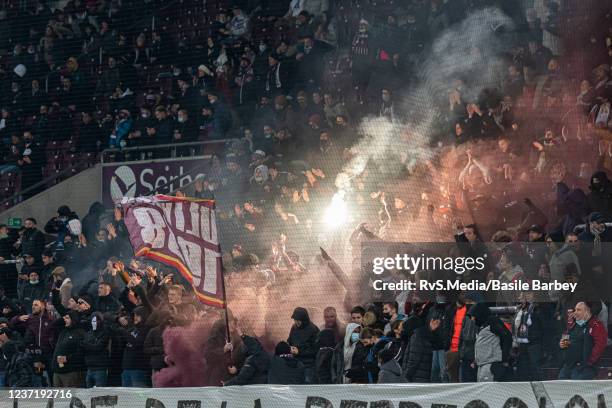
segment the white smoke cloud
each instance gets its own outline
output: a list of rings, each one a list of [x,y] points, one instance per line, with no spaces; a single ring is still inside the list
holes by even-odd
[[[429,49],[423,53],[425,58],[416,68],[416,77],[411,80],[414,85],[402,95],[395,95],[395,109],[403,115],[393,121],[383,117],[366,117],[359,125],[360,140],[352,149],[354,157],[344,168],[342,173],[335,182],[339,189],[345,189],[348,181],[363,171],[369,162],[374,161],[382,173],[396,175],[405,170],[410,170],[419,162],[430,159],[435,155],[435,148],[431,147],[432,140],[441,130],[438,124],[443,115],[442,109],[448,106],[448,91],[461,80],[463,84],[460,89],[464,103],[475,101],[483,89],[499,86],[505,73],[505,67],[500,57],[501,52],[508,49],[507,34],[513,27],[512,20],[497,8],[488,8],[473,13],[460,23],[442,32]]]

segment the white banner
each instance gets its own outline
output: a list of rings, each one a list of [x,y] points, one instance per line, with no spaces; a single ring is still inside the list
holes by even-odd
[[[440,384],[352,385],[309,386],[251,386],[216,388],[131,389],[126,388],[8,390],[0,390],[0,406],[18,408],[100,408],[104,407],[131,408],[558,408],[606,408],[608,403],[612,403],[612,381],[554,381],[537,383],[498,383]]]

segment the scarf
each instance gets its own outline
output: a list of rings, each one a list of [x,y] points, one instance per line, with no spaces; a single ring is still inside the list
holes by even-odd
[[[601,233],[604,231],[600,231],[596,228],[592,226],[590,226],[590,231],[593,236],[594,236],[593,245],[592,255],[595,256],[600,256],[602,252],[601,243]]]

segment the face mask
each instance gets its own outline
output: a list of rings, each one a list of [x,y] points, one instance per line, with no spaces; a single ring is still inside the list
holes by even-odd
[[[142,113],[141,116],[143,119],[146,119],[150,117],[150,114],[146,113]]]
[[[8,237],[8,234],[4,233],[2,234],[0,234],[0,239],[4,239]]]
[[[266,45],[261,44],[260,46],[259,44],[259,50],[260,52],[264,52],[267,48]]]
[[[30,282],[29,280],[30,284],[35,285],[39,283],[39,280],[30,280]]]
[[[359,340],[359,338],[360,334],[358,333],[352,333],[351,336],[351,342],[354,343],[358,342]]]
[[[577,318],[576,323],[579,326],[584,326],[586,324],[586,320],[578,319]]]
[[[383,313],[383,317],[387,320],[390,320],[391,318],[391,314],[389,313]]]
[[[186,122],[187,118],[185,117],[178,117],[178,121],[179,123],[183,123]]]

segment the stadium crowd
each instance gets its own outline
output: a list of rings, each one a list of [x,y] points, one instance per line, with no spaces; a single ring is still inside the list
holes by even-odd
[[[301,282],[292,275],[313,273],[307,258],[315,258],[334,270],[339,253],[315,255],[300,244],[321,231],[316,220],[322,203],[331,200],[344,165],[360,152],[354,149],[362,117],[377,117],[399,126],[410,112],[403,97],[419,79],[419,60],[426,56],[438,36],[486,6],[498,6],[509,15],[514,27],[487,28],[504,42],[498,84],[479,84],[480,49],[466,45],[475,69],[457,74],[438,101],[432,148],[438,149],[437,158],[389,177],[372,162],[353,180],[349,196],[361,224],[352,235],[353,248],[371,240],[420,240],[422,231],[445,231],[467,255],[489,253],[491,261],[483,280],[553,279],[580,283],[576,294],[523,294],[520,300],[491,299],[481,292],[441,293],[432,301],[421,299],[418,293],[398,293],[395,301],[356,305],[364,298],[344,310],[325,308],[321,329],[302,306],[287,317],[287,341],[257,338],[234,319],[232,342],[227,344],[224,321],[194,300],[189,287],[173,270],[133,257],[121,211],[94,203],[82,219],[66,205],[41,230],[33,217],[18,231],[0,226],[0,308],[0,380],[7,386],[164,386],[162,372],[175,364],[164,341],[167,328],[188,326],[197,317],[214,323],[201,353],[211,371],[200,385],[543,380],[542,366],[559,368],[559,378],[594,379],[608,342],[609,267],[606,243],[612,240],[612,185],[606,174],[612,163],[612,147],[606,138],[610,125],[612,29],[611,11],[596,3],[474,0],[445,2],[440,0],[381,1],[303,0],[264,2],[169,2],[169,7],[154,1],[72,1],[52,10],[47,2],[5,2],[0,12],[0,49],[9,50],[2,55],[2,174],[20,172],[22,189],[41,181],[48,165],[47,145],[66,142],[66,154],[99,154],[103,149],[234,138],[222,153],[213,157],[206,176],[193,184],[195,196],[217,198],[226,273],[262,275],[268,287]],[[490,306],[514,304],[512,318],[502,321]],[[429,180],[407,194],[409,180]],[[574,27],[569,36],[561,27]]]

